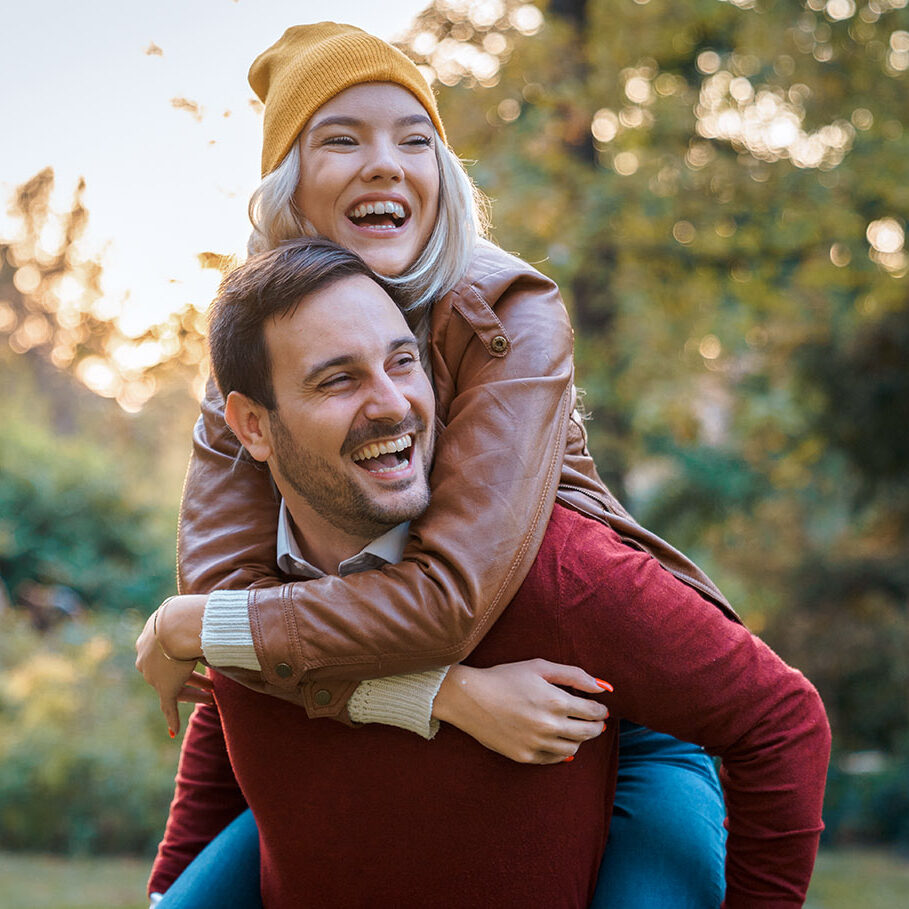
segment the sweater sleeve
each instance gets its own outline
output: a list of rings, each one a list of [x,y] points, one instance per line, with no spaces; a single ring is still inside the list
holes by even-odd
[[[237,444],[225,427],[218,392],[210,386],[199,425],[181,512],[180,555],[181,590],[205,593],[217,587],[252,587],[249,604],[250,626],[267,691],[303,704],[311,716],[338,716],[347,704],[340,682],[427,670],[459,661],[471,651],[513,596],[533,561],[555,499],[572,399],[572,334],[566,313],[553,283],[527,267],[510,266],[500,274],[483,270],[485,283],[470,283],[434,310],[433,363],[435,377],[445,385],[444,430],[440,438],[431,477],[432,501],[426,514],[411,525],[411,539],[400,564],[361,574],[276,586],[273,538],[278,509],[265,473],[237,455]]]
[[[198,705],[191,715],[184,738],[176,779],[176,786],[163,839],[159,846],[148,884],[148,893],[165,892],[193,859],[215,836],[247,807],[245,799],[234,776],[227,752],[219,714],[216,706]]]
[[[621,543],[610,529],[576,515],[567,524],[559,508],[553,522],[564,524],[560,556],[531,575],[539,580],[538,596],[558,597],[564,659],[612,682],[616,693],[605,698],[611,713],[702,746],[722,760],[721,776],[728,814],[726,907],[796,907],[804,904],[822,827],[821,812],[830,745],[830,729],[818,694],[801,673],[785,664],[769,647],[673,576],[649,556]]]

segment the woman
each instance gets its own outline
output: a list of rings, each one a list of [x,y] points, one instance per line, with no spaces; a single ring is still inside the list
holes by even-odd
[[[412,323],[425,343],[445,431],[439,440],[429,512],[414,525],[403,563],[382,570],[277,588],[274,543],[277,509],[266,475],[237,458],[238,446],[225,430],[218,391],[208,389],[184,496],[179,543],[181,590],[222,591],[210,597],[178,597],[150,622],[138,643],[140,668],[158,689],[172,733],[178,728],[175,700],[206,700],[206,683],[192,673],[192,664],[168,662],[156,652],[156,632],[171,656],[204,657],[259,690],[301,700],[311,715],[337,716],[346,705],[354,719],[388,721],[385,712],[362,710],[388,682],[340,683],[319,678],[321,667],[343,668],[352,680],[449,665],[466,657],[517,590],[535,556],[555,500],[610,525],[626,540],[653,553],[678,576],[728,611],[722,595],[689,561],[634,523],[597,477],[573,403],[570,327],[554,285],[530,267],[481,240],[482,222],[473,189],[446,141],[434,99],[416,66],[388,45],[352,27],[324,23],[293,28],[253,63],[249,80],[265,105],[262,185],[251,201],[252,253],[301,235],[323,235],[352,249],[398,286]],[[629,724],[611,838],[602,867],[595,905],[710,906],[722,900],[722,803],[711,762],[701,750]],[[525,722],[479,724],[466,730],[489,746],[516,759],[546,762],[570,759],[581,742],[594,735],[595,719],[574,699],[565,699],[556,718],[529,692],[572,680],[525,665],[509,686],[490,693],[490,704]],[[423,729],[443,672],[428,672],[416,678],[426,695],[409,728]],[[389,618],[363,643],[360,616],[374,616],[378,607]],[[245,819],[234,829],[234,845],[255,832]],[[572,715],[588,719],[581,733],[564,731]],[[195,718],[183,747],[193,748],[199,735]],[[667,867],[653,876],[655,852]],[[543,733],[555,721],[563,734]],[[152,887],[170,883],[159,873]],[[495,537],[485,529],[495,515]],[[413,688],[412,677],[397,692]]]

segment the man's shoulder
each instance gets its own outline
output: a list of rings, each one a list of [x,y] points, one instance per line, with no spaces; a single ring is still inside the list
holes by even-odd
[[[610,573],[610,566],[622,558],[628,548],[609,526],[556,503],[554,507],[539,550],[526,582],[541,591],[558,588],[564,592],[565,585],[580,588],[597,587]]]

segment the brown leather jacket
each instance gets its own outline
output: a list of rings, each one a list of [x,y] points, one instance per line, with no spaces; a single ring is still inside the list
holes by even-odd
[[[178,546],[179,590],[200,594],[219,588],[251,588],[250,623],[262,674],[232,669],[227,673],[250,687],[303,704],[311,716],[344,717],[346,702],[358,680],[454,664],[468,655],[513,597],[536,556],[555,501],[610,525],[630,544],[653,553],[664,566],[735,617],[718,588],[683,555],[636,523],[603,484],[587,451],[584,429],[574,415],[573,333],[556,285],[524,262],[482,242],[464,279],[433,307],[430,348],[442,433],[439,438],[431,477],[432,501],[427,513],[411,525],[411,538],[401,563],[361,574],[284,584],[276,566],[277,502],[267,470],[238,455],[239,445],[223,420],[223,401],[211,382],[194,433],[194,451],[184,489]]]

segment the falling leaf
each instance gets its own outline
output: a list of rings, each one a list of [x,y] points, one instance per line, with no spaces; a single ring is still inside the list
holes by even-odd
[[[235,256],[208,251],[197,254],[197,260],[201,268],[217,270],[224,274],[234,268],[238,263]]]
[[[171,98],[171,105],[176,109],[186,111],[192,115],[197,122],[201,122],[203,117],[203,108],[197,102],[181,97]]]
[[[163,49],[156,44],[152,40],[149,44],[144,53],[149,56],[163,56]]]

